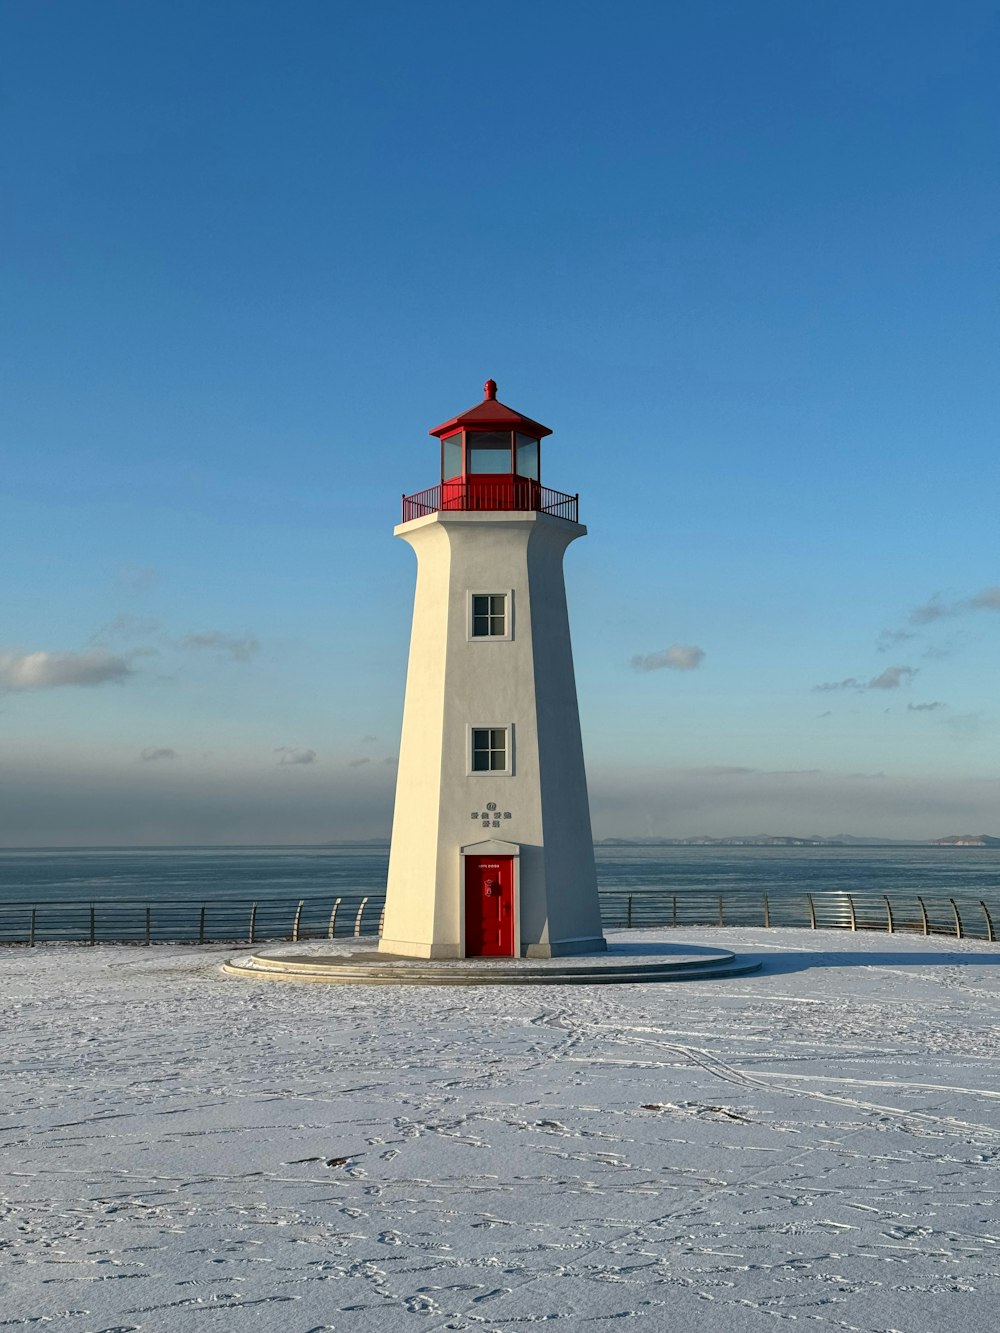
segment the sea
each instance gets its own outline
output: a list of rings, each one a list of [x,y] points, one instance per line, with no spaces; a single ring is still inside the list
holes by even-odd
[[[389,851],[384,843],[314,846],[0,849],[0,904],[88,903],[129,900],[146,902],[269,901],[384,892]],[[595,848],[600,891],[608,894],[765,892],[770,895],[834,892],[901,893],[974,900],[995,898],[1000,891],[1000,848],[913,846],[871,847],[796,847],[614,846]]]

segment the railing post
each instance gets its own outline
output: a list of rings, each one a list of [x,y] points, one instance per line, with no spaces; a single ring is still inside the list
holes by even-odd
[[[894,921],[892,908],[890,899],[887,893],[884,897],[886,907],[887,927],[888,933],[894,933]]]
[[[94,904],[90,904],[90,935],[89,942],[92,947],[96,944],[96,909]]]
[[[917,900],[920,907],[922,922],[922,932],[924,936],[929,935],[929,925],[928,916],[923,898],[924,897],[918,896]]]
[[[724,924],[724,916],[723,895],[719,894],[719,909],[718,924],[721,928]]]
[[[292,929],[292,942],[298,942],[300,935],[300,926],[302,910],[304,905],[304,900],[299,900],[294,917]]]
[[[337,916],[339,907],[341,902],[341,898],[337,897],[333,904],[328,926],[327,937],[331,939],[335,938]]]
[[[767,893],[765,892],[763,896],[764,925],[765,929],[770,927],[769,902]]]
[[[361,899],[355,921],[354,933],[355,937],[360,937],[361,933],[362,922],[364,911],[368,901],[367,895]]]
[[[145,943],[148,947],[151,943],[152,924],[151,917],[151,906],[147,905],[145,911]]]
[[[963,926],[958,907],[954,898],[950,898],[950,902],[953,910],[956,932],[956,937],[960,939],[964,936]]]
[[[255,943],[255,931],[257,908],[257,903],[253,902],[251,909],[249,923],[248,943],[252,944]]]
[[[815,907],[812,895],[807,893],[807,898],[810,920],[810,926],[814,931],[816,928],[816,918]]]
[[[856,931],[857,927],[856,914],[854,901],[852,896],[849,892],[847,895],[850,914],[850,927],[852,931]]]
[[[986,903],[980,899],[980,906],[982,907],[986,923],[987,931],[987,938],[989,942],[995,942],[995,934],[991,915]]]
[[[672,926],[676,928],[677,924],[677,897],[675,893],[672,897]]]
[[[32,907],[30,916],[29,947],[35,946],[36,932],[36,919],[37,909]]]
[[[199,944],[205,944],[206,919],[206,907],[203,903],[200,910],[199,925]]]
[[[627,928],[632,928],[632,896],[630,893],[627,898]]]
[[[987,939],[992,944],[996,944],[996,937],[993,933],[993,919],[989,913],[989,909],[981,897],[978,904],[983,908],[983,915],[987,920]]]

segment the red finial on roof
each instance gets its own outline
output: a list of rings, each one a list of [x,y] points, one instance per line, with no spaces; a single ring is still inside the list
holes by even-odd
[[[484,385],[484,401],[489,400],[496,400],[497,390],[497,383],[492,379],[487,379]]]

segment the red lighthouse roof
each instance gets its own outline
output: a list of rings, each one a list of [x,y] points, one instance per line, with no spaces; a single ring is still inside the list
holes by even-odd
[[[439,438],[459,430],[498,430],[514,431],[539,439],[552,433],[549,428],[517,412],[496,399],[497,386],[494,380],[488,379],[485,384],[483,400],[467,411],[432,429],[428,433]]]

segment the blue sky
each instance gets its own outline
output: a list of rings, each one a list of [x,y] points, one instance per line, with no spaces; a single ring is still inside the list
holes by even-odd
[[[431,426],[476,402],[489,374],[506,402],[554,428],[542,461],[548,484],[579,494],[589,533],[566,562],[596,835],[781,832],[929,837],[1000,829],[997,375],[1000,105],[1000,16],[994,4],[882,3],[372,3],[29,3],[1,5],[0,426],[0,843],[304,841],[388,834],[413,581],[412,553],[391,537],[400,497],[436,480]]]

